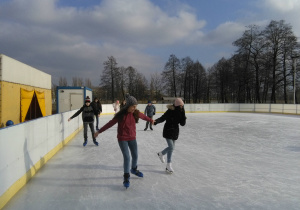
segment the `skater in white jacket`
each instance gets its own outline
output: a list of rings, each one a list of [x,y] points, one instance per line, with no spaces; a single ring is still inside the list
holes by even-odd
[[[116,100],[116,102],[111,105],[113,106],[115,113],[116,113],[120,111],[120,104],[118,100]]]

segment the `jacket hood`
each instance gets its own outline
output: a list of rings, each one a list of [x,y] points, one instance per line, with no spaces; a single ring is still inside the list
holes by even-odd
[[[171,110],[175,110],[175,106],[171,104],[167,105],[166,107]]]

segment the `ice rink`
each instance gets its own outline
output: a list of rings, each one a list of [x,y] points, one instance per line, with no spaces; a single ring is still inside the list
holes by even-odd
[[[188,113],[186,126],[180,128],[180,133],[173,155],[173,167],[175,172],[171,175],[165,173],[165,164],[161,163],[156,154],[167,146],[166,142],[162,135],[164,122],[154,127],[154,131],[144,131],[145,121],[140,120],[137,126],[137,138],[139,153],[138,169],[144,173],[144,178],[139,178],[131,174],[131,186],[126,190],[123,186],[123,158],[116,139],[117,131],[115,126],[100,135],[97,139],[99,143],[98,147],[92,143],[90,130],[88,146],[83,147],[83,130],[69,143],[61,150],[33,177],[29,183],[16,194],[4,208],[6,210],[51,210],[118,209],[176,209],[227,210],[231,209],[256,210],[300,210],[300,116],[292,115],[240,113],[202,113],[192,114]],[[113,115],[104,115],[99,118],[101,127],[111,119]],[[162,115],[157,113],[154,119]]]

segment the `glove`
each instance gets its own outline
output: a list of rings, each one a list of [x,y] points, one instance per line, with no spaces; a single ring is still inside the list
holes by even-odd
[[[155,113],[152,114],[155,115]]]

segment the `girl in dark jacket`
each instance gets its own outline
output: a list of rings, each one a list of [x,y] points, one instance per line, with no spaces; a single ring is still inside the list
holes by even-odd
[[[179,134],[179,124],[183,127],[186,123],[186,119],[184,107],[183,108],[184,104],[181,98],[176,98],[173,105],[167,105],[168,110],[159,118],[154,121],[154,125],[166,121],[163,131],[163,136],[166,140],[168,145],[165,149],[160,152],[157,153],[157,154],[163,164],[165,162],[164,157],[165,154],[167,154],[167,161],[166,172],[173,173],[173,169],[171,164],[172,160],[172,154],[175,147],[175,142],[178,138]]]

